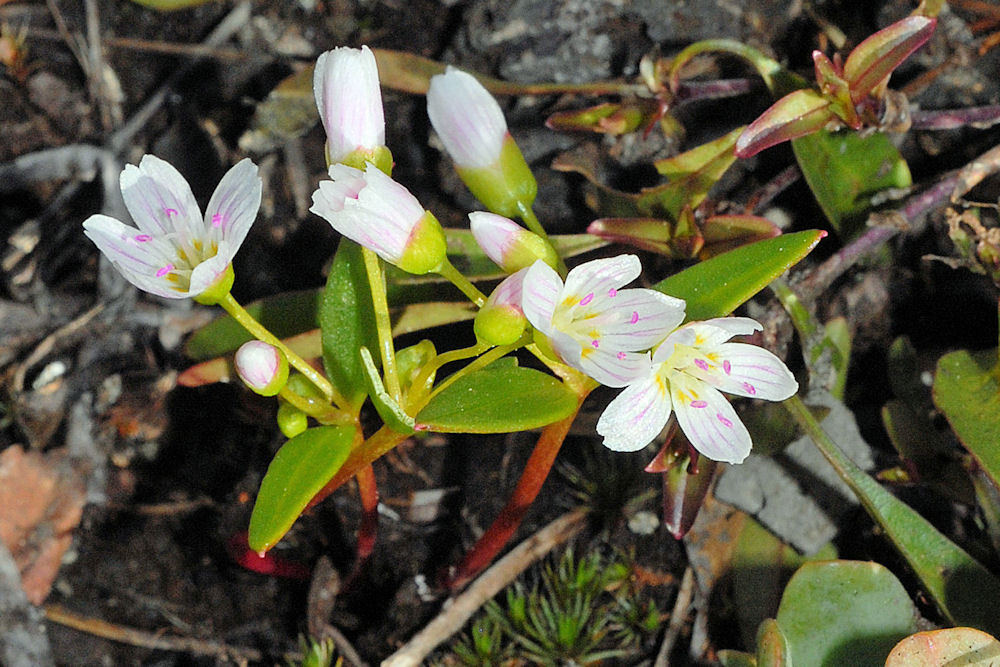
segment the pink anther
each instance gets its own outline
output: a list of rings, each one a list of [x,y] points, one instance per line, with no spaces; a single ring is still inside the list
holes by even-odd
[[[153,236],[146,234],[139,234],[134,237],[135,242],[144,243],[149,242],[153,240]]]
[[[168,264],[156,272],[156,277],[161,278],[165,276],[175,269],[174,264]]]
[[[582,299],[579,304],[579,305],[584,306],[588,305],[593,299],[594,297],[594,293],[590,293]]]
[[[636,324],[639,320],[639,315],[637,311],[633,311],[632,316],[630,322],[630,324]]]
[[[594,349],[598,349],[599,347],[599,341],[595,339],[596,340],[592,340],[591,344]]]
[[[703,359],[696,359],[694,362],[696,366],[700,369],[705,371],[709,370],[709,366],[708,362]]]
[[[618,352],[616,356],[618,360],[624,360],[627,356],[625,352]]]
[[[164,210],[166,215],[169,217],[175,216],[179,215],[179,212],[175,209],[169,208],[165,208]]]
[[[716,417],[723,425],[729,428],[733,427],[733,422],[720,413],[717,413]]]
[[[690,407],[695,408],[704,408],[708,406],[707,402],[703,400],[697,400],[691,402]]]
[[[744,389],[748,394],[753,395],[757,393],[755,387],[751,384],[745,381],[742,385]]]
[[[616,297],[618,293],[618,290],[612,288],[608,290],[608,296],[612,298]]]
[[[723,369],[727,376],[731,374],[731,364],[729,360],[724,360],[723,363]]]
[[[221,226],[222,222],[222,217],[220,213],[215,213],[212,217],[212,225],[217,228]]]

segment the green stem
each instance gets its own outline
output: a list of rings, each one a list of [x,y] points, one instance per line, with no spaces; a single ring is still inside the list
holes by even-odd
[[[484,294],[452,265],[446,256],[441,266],[436,272],[451,282],[468,298],[480,308],[484,305],[486,298]]]
[[[331,406],[316,399],[303,396],[291,390],[286,387],[281,388],[278,396],[302,412],[325,425],[346,424],[354,420],[349,414],[340,409]]]
[[[376,330],[379,346],[384,380],[387,392],[398,404],[402,397],[401,387],[398,375],[391,324],[387,300],[384,275],[380,261],[377,255],[367,247],[362,247],[363,255],[371,293],[376,324]]]
[[[467,374],[480,369],[486,366],[512,351],[516,350],[529,339],[523,337],[511,345],[499,346],[480,356],[474,361],[458,371],[457,371],[440,383],[431,393],[428,400],[432,398],[456,381]],[[487,345],[482,344],[465,349],[469,350],[476,348],[483,349]],[[457,359],[450,359],[447,361],[453,361]],[[442,358],[447,355],[441,355]]]
[[[255,319],[235,300],[230,293],[218,301],[219,305],[242,326],[257,339],[272,345],[282,351],[291,366],[307,377],[325,396],[339,407],[343,407],[348,404],[331,383],[306,361],[292,350]]]
[[[535,214],[532,207],[518,200],[518,208],[522,219],[531,231],[543,238],[554,249],[551,240]],[[567,275],[567,268],[561,256],[557,252],[558,265],[557,269],[561,276]]]

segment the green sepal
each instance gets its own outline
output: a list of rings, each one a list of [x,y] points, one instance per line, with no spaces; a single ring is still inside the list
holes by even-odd
[[[490,167],[476,168],[456,166],[456,171],[474,196],[492,212],[510,218],[519,216],[522,205],[529,209],[537,195],[537,183],[520,150],[513,138],[509,134],[505,137],[498,160]]]
[[[230,293],[234,284],[235,276],[231,262],[226,268],[224,272],[217,277],[215,282],[205,290],[193,298],[194,301],[203,305],[216,305]]]
[[[359,352],[368,385],[368,390],[374,406],[385,424],[398,433],[408,435],[414,432],[414,419],[406,413],[385,389],[380,376],[370,352],[366,347],[362,347]]]

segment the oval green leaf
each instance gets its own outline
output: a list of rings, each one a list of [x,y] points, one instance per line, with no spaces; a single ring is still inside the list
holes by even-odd
[[[886,134],[876,133],[865,136],[849,131],[835,132],[820,131],[792,140],[792,147],[806,182],[834,229],[844,238],[851,238],[863,229],[867,214],[873,207],[873,196],[889,188],[906,188],[912,184],[912,177],[907,164]]]
[[[779,236],[743,246],[694,265],[654,285],[655,289],[686,301],[686,321],[694,321],[726,316],[807,255],[826,234],[818,229]]]
[[[978,352],[958,351],[944,355],[938,362],[933,385],[933,398],[936,405],[945,415],[956,434],[994,484],[1000,483],[1000,385],[998,378],[997,349]]]
[[[320,426],[308,430],[286,442],[277,453],[268,468],[260,487],[250,521],[248,543],[255,552],[266,552],[286,533],[313,497],[321,490],[346,461],[354,440],[355,428],[351,426]]]
[[[515,359],[504,358],[478,371],[470,373],[451,384],[431,399],[415,418],[418,430],[428,430],[440,432],[487,433],[506,433],[542,427],[570,416],[579,407],[576,394],[554,377],[536,370],[518,367]]]
[[[916,611],[905,588],[888,569],[874,562],[831,561],[804,564],[793,576],[784,592],[777,616],[777,622],[786,641],[791,665],[881,665],[899,640],[916,631]]]

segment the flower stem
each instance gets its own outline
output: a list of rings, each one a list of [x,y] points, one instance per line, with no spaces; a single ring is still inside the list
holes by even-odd
[[[384,274],[379,258],[374,252],[366,247],[362,247],[363,255],[371,292],[384,379],[386,389],[390,395],[398,404],[401,400],[402,396],[400,383],[396,366],[396,360],[386,293]]]
[[[230,293],[218,301],[219,305],[242,326],[257,339],[270,344],[282,351],[290,365],[307,377],[325,396],[339,407],[347,405],[344,399],[328,380],[324,377],[304,359],[292,350],[249,314],[234,298]]]
[[[511,345],[499,346],[487,352],[463,368],[457,371],[440,383],[430,394],[429,398],[432,398],[451,384],[467,374],[480,369],[488,365],[501,357],[523,345],[528,339],[523,337]],[[468,352],[474,350],[473,354],[477,354],[489,345],[481,343],[471,347],[454,351],[466,353],[462,356],[447,359],[441,362],[438,367],[446,363],[471,356]],[[440,359],[452,353],[445,353],[438,358]]]
[[[303,396],[291,390],[287,386],[280,389],[278,396],[300,411],[313,418],[324,425],[345,424],[352,422],[352,417],[342,410],[321,402],[317,399]]]
[[[344,584],[344,589],[351,588],[353,584],[357,582],[365,565],[374,549],[378,524],[378,491],[373,466],[369,464],[359,469],[356,476],[362,508],[361,522],[358,531],[355,561],[353,567]]]
[[[544,428],[526,465],[512,495],[493,523],[454,569],[445,578],[444,585],[453,590],[460,588],[474,577],[491,562],[519,527],[527,511],[537,496],[550,471],[563,442],[587,394],[578,393],[578,405],[571,415]]]
[[[522,219],[531,231],[543,238],[554,249],[551,240],[535,214],[532,207],[518,200],[518,207]],[[556,252],[558,263],[557,269],[561,276],[565,276],[567,272],[567,268],[561,256]]]
[[[486,300],[485,295],[452,265],[446,256],[441,266],[436,272],[451,282],[468,298],[478,307],[482,307]]]

